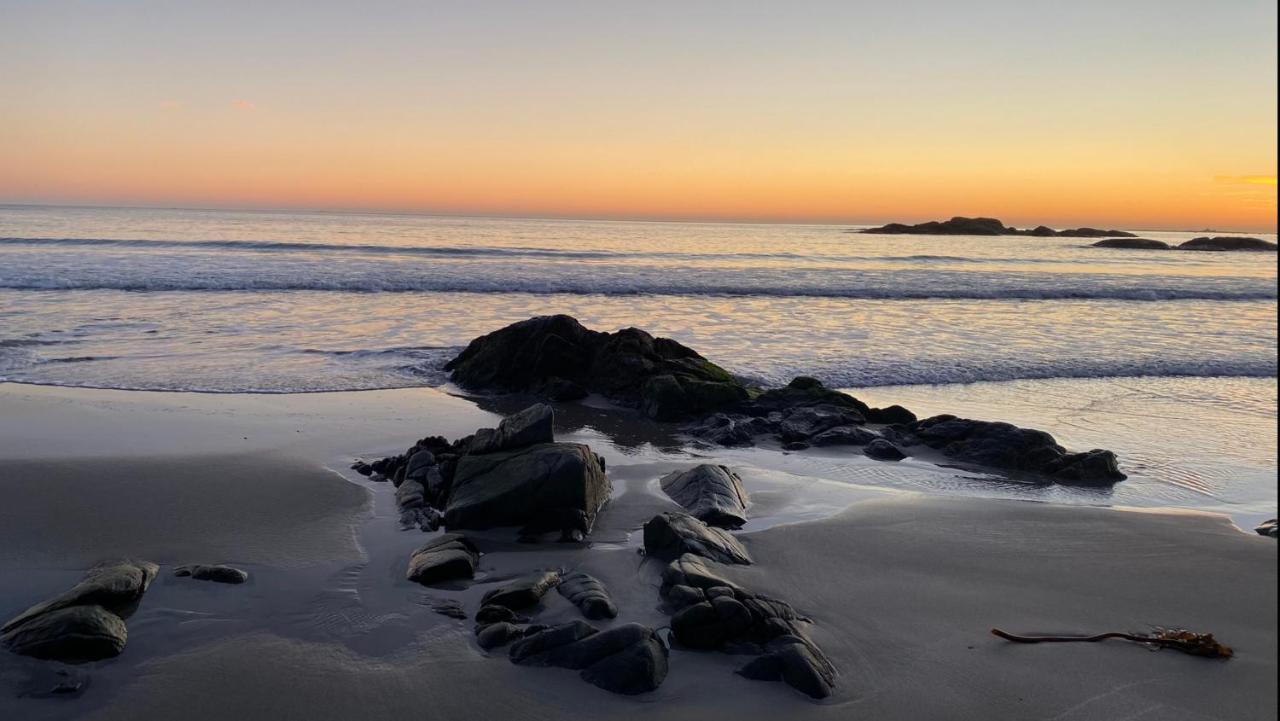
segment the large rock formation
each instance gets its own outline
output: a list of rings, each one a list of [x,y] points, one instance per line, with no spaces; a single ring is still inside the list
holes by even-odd
[[[722,465],[702,464],[688,470],[672,472],[660,479],[660,486],[665,493],[686,509],[690,515],[710,525],[728,528],[740,528],[746,521],[747,492],[743,489],[740,477],[728,468]]]
[[[1207,251],[1277,251],[1277,244],[1257,238],[1234,236],[1220,236],[1216,237],[1200,237],[1185,242],[1176,247],[1180,250]]]
[[[624,405],[640,408],[647,416],[659,420],[676,420],[705,414],[747,399],[747,390],[727,372],[680,343],[631,327],[612,334],[589,330],[566,314],[531,318],[473,340],[464,351],[445,366],[457,384],[476,390],[533,393],[556,400],[577,398],[596,392]]]
[[[122,560],[102,563],[90,569],[79,583],[59,596],[37,604],[0,626],[0,642],[17,654],[71,662],[89,661],[119,655],[128,639],[124,618],[131,614],[158,573],[158,565],[146,561]]]
[[[933,221],[912,225],[893,223],[878,227],[855,231],[861,233],[888,234],[949,235],[991,236],[1006,235],[1023,235],[1039,237],[1079,237],[1092,238],[1115,237],[1134,237],[1133,233],[1112,229],[1107,230],[1088,227],[1069,229],[1058,231],[1042,225],[1030,230],[1020,230],[1014,227],[1006,226],[998,219],[980,217],[974,218],[957,216],[945,221]]]

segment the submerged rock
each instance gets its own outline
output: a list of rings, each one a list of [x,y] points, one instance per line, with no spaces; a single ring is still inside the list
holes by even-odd
[[[689,470],[672,472],[660,479],[660,486],[665,493],[686,509],[690,515],[710,525],[728,528],[740,528],[746,521],[746,508],[748,499],[739,476],[724,465],[701,464]]]
[[[579,608],[583,615],[589,619],[605,619],[617,617],[618,610],[603,583],[597,579],[585,573],[577,572],[565,575],[557,587],[559,593]]]
[[[1207,251],[1277,251],[1277,244],[1257,238],[1233,236],[1221,236],[1217,237],[1200,237],[1185,242],[1176,247],[1180,250]]]
[[[510,582],[503,586],[485,593],[482,599],[482,606],[494,605],[506,607],[513,610],[519,610],[536,605],[546,593],[561,582],[561,575],[553,570],[530,574]]]
[[[195,580],[200,580],[226,584],[242,584],[248,580],[248,573],[240,569],[225,565],[215,564],[193,564],[176,567],[173,574],[178,577],[189,577]]]
[[[483,529],[498,526],[516,526],[550,517],[557,523],[568,512],[580,511],[584,514],[589,527],[598,511],[609,500],[611,485],[604,471],[603,461],[585,445],[561,443],[542,443],[514,450],[463,456],[459,461],[454,475],[449,502],[444,514],[445,525],[451,529],[464,528]]]
[[[910,429],[920,441],[930,447],[942,450],[947,456],[969,463],[1017,472],[1035,473],[1065,484],[1090,485],[1110,485],[1127,478],[1119,469],[1114,453],[1098,449],[1081,453],[1069,453],[1059,445],[1051,435],[1043,431],[1021,428],[1009,424],[964,419],[944,415],[922,420]]]
[[[473,578],[479,558],[479,554],[474,545],[463,535],[454,533],[446,533],[429,541],[414,551],[410,558],[406,575],[408,580],[427,585],[456,580]]]
[[[725,530],[709,526],[688,514],[676,512],[665,512],[654,517],[643,526],[644,549],[647,555],[658,559],[671,560],[690,554],[730,564],[750,564],[751,560],[746,550],[736,538]]]
[[[468,454],[479,455],[517,449],[538,444],[554,442],[553,432],[554,414],[550,406],[543,404],[535,404],[515,414],[505,417],[500,423],[497,429],[480,429],[474,435],[468,447]]]

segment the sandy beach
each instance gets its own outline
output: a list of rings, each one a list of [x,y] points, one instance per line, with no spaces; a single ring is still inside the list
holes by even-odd
[[[474,534],[484,554],[474,583],[430,590],[404,580],[405,560],[425,534],[396,530],[393,488],[347,471],[351,459],[392,453],[424,435],[462,436],[499,418],[469,401],[430,389],[271,396],[121,392],[5,384],[0,393],[0,614],[7,618],[74,583],[89,564],[115,555],[142,557],[163,567],[129,624],[129,646],[119,658],[76,667],[90,682],[70,698],[17,697],[38,685],[49,665],[6,653],[0,661],[0,717],[28,719],[384,719],[421,715],[455,718],[636,718],[660,712],[664,718],[1089,719],[1267,719],[1276,710],[1276,544],[1210,514],[1143,512],[889,491],[824,478],[824,463],[759,449],[717,454],[663,443],[646,421],[620,421],[606,410],[567,405],[558,417],[557,437],[587,444],[606,458],[615,490],[587,545],[518,544],[508,528]],[[640,556],[639,526],[656,512],[677,508],[656,486],[668,470],[706,461],[732,463],[752,497],[752,518],[739,534],[756,564],[724,570],[732,580],[787,600],[814,621],[814,636],[839,670],[835,694],[819,703],[783,685],[751,682],[732,673],[744,660],[730,654],[673,649],[667,681],[654,693],[624,698],[593,688],[562,669],[521,667],[476,647],[470,623],[433,612],[432,600],[457,599],[471,614],[493,583],[532,569],[583,569],[607,583],[625,621],[665,626],[657,594],[661,565]],[[992,626],[1023,632],[1148,631],[1153,625],[1210,631],[1237,651],[1227,662],[1120,643],[1014,646],[989,635]],[[251,581],[235,588],[173,578],[174,564],[230,562],[250,572]],[[556,593],[547,595],[537,616],[542,624],[571,620],[578,611]],[[922,465],[897,472],[955,472]]]

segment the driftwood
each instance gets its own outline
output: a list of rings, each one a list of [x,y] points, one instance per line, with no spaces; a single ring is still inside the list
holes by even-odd
[[[1233,656],[1233,650],[1217,641],[1212,634],[1201,634],[1181,629],[1159,629],[1151,634],[1138,634],[1118,632],[1110,632],[1094,635],[1026,635],[1014,634],[998,629],[991,629],[993,634],[1006,640],[1018,643],[1029,643],[1096,642],[1116,638],[1149,645],[1159,648],[1169,648],[1193,655],[1215,658],[1229,658]]]

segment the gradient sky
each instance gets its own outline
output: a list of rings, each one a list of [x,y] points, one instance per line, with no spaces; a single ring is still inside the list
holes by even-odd
[[[924,220],[960,214],[993,215],[1016,224],[1275,230],[1276,223],[1277,45],[1275,0],[1052,2],[1030,0],[853,2],[305,2],[0,2],[0,202],[414,210],[478,214],[826,221]]]

